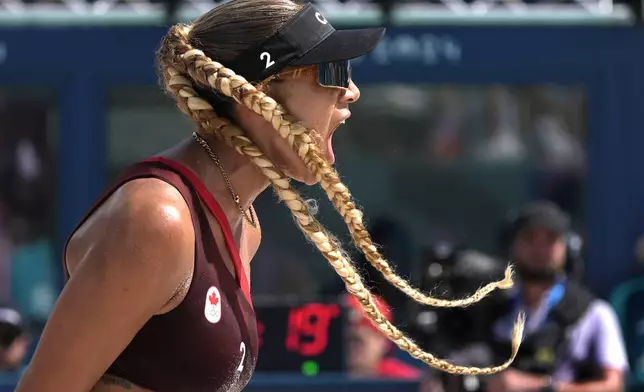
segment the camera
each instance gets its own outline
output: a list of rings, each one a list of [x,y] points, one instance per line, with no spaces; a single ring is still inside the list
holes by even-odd
[[[495,298],[502,299],[497,292],[493,292],[482,302],[466,308],[428,308],[417,305],[413,306],[412,316],[413,336],[424,349],[458,365],[485,367],[493,365],[492,349],[484,342],[490,341],[488,335],[493,320],[486,304],[492,304]],[[503,279],[506,266],[502,261],[486,254],[457,243],[447,242],[438,242],[424,249],[421,265],[422,271],[420,287],[423,291],[431,293],[436,297],[453,300],[468,297],[485,284]],[[444,374],[438,374],[445,385],[449,385],[449,391],[480,391],[485,381],[477,377],[457,377]]]

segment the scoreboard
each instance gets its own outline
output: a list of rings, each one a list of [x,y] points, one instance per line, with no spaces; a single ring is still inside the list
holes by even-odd
[[[344,331],[345,312],[340,304],[332,302],[308,302],[295,305],[280,304],[254,307],[257,317],[260,349],[256,371],[299,373],[309,376],[313,376],[319,373],[340,372],[344,369]]]

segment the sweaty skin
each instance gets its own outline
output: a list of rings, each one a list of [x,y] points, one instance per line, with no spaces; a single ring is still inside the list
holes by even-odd
[[[68,245],[65,262],[71,276],[47,325],[37,353],[16,392],[35,391],[150,392],[127,381],[103,373],[150,317],[171,311],[183,300],[190,285],[193,271],[195,234],[187,204],[176,189],[163,181],[155,179],[138,179],[122,185],[73,235]],[[233,229],[239,247],[244,269],[248,275],[251,260],[257,250],[262,232],[239,219]],[[178,161],[199,173],[194,161],[190,157],[194,155],[194,144],[184,143],[162,155]],[[224,239],[215,219],[209,218],[219,249],[226,250]],[[228,251],[223,251],[222,256],[229,270],[234,274],[234,267]],[[50,365],[64,351],[66,363],[58,368]],[[42,375],[46,373],[47,385],[41,384],[42,377],[28,377],[31,372]],[[218,201],[231,195],[214,194]]]
[[[146,390],[105,374],[110,365],[151,317],[174,309],[186,295],[193,275],[195,234],[188,208],[183,198],[173,186],[156,179],[137,179],[121,186],[72,236],[64,260],[71,277],[65,286],[51,315],[33,359],[15,392],[141,392]],[[360,92],[353,82],[347,90],[321,87],[313,75],[276,83],[270,94],[284,104],[288,111],[317,130],[316,137],[323,151],[331,157],[331,136],[340,124],[350,116],[348,105],[358,100]],[[245,222],[225,185],[218,168],[200,146],[189,140],[160,155],[176,161],[191,169],[204,183],[224,210],[238,245],[245,273],[249,278],[250,262],[259,245],[262,233]],[[239,125],[272,161],[295,179],[308,184],[316,183],[316,179],[299,157],[263,118],[238,105],[236,114]],[[250,161],[225,145],[209,138],[245,208],[252,208],[252,202],[268,185],[268,181]],[[218,223],[211,216],[210,223],[225,264],[234,276],[234,268]]]

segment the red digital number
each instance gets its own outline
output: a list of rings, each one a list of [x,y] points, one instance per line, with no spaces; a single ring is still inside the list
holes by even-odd
[[[315,356],[319,355],[325,351],[328,345],[329,328],[332,320],[340,316],[340,306],[337,304],[326,304],[312,303],[299,308],[292,309],[289,313],[288,326],[285,344],[287,351],[295,352],[303,356]]]

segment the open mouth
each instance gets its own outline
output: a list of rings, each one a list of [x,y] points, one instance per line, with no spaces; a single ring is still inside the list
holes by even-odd
[[[333,135],[340,126],[346,124],[346,120],[347,120],[349,116],[347,116],[347,117],[336,125],[331,131],[327,139],[326,157],[329,163],[333,164],[335,161],[335,157],[332,144]]]
[[[344,121],[339,122],[332,130],[330,133],[330,135],[333,135],[340,126],[346,124],[346,120],[342,120]]]

